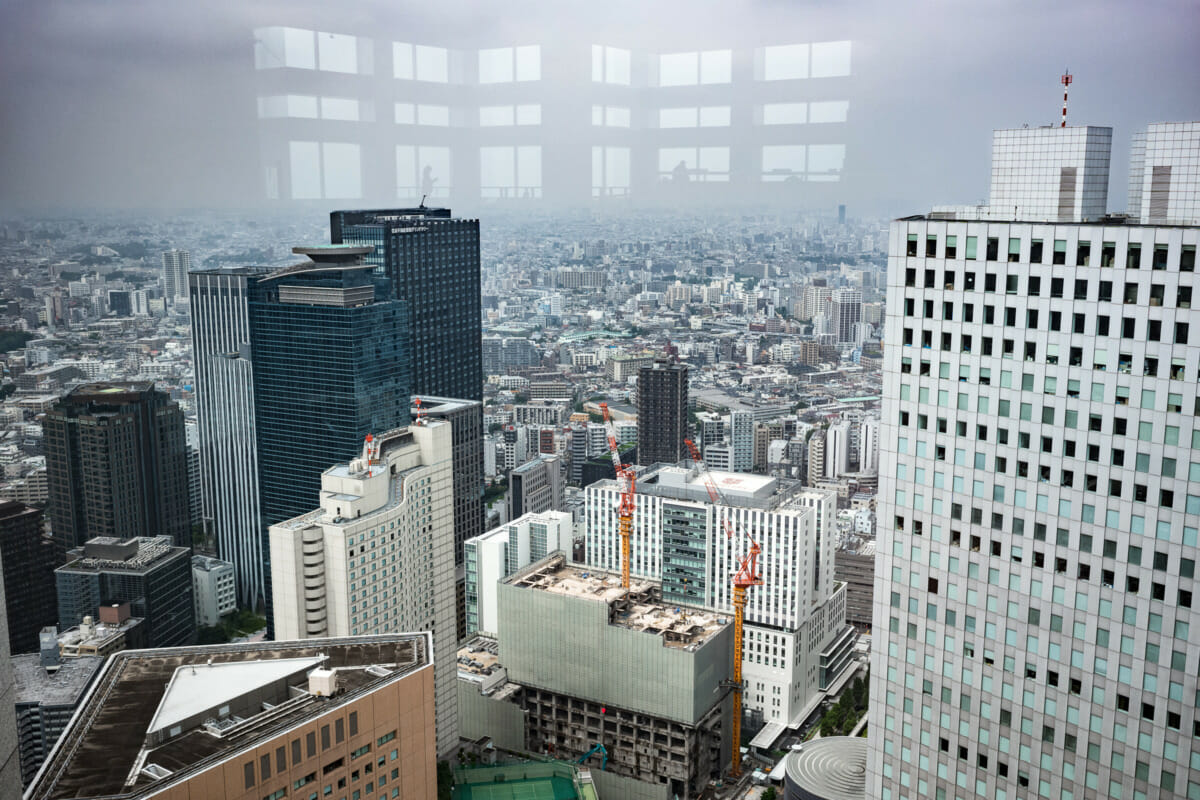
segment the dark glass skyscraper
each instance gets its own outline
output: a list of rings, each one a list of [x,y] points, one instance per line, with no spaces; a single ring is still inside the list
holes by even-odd
[[[639,371],[637,390],[638,398],[638,464],[675,463],[688,456],[685,444],[688,420],[688,365],[671,363],[665,360],[658,360],[651,366],[642,367]]]
[[[97,535],[121,538],[166,535],[178,546],[191,547],[185,435],[182,410],[167,394],[156,390],[151,382],[86,384],[69,392],[46,414],[43,424],[52,533],[60,555]]]
[[[320,477],[325,469],[356,456],[367,433],[377,433],[409,423],[410,359],[405,333],[408,321],[404,304],[388,296],[386,280],[376,280],[361,256],[368,248],[333,247],[329,248],[294,248],[313,260],[263,276],[253,285],[249,305],[261,510],[265,526],[302,514],[319,505]]]
[[[482,375],[479,221],[453,218],[449,209],[420,207],[407,209],[338,211],[330,213],[331,241],[335,244],[373,245],[376,251],[366,259],[376,265],[378,275],[390,279],[396,297],[407,303],[409,313],[413,394],[482,401]]]

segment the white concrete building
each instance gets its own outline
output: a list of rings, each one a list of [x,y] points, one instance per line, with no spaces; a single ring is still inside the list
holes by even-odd
[[[851,447],[851,425],[849,421],[844,420],[830,426],[826,432],[824,458],[824,478],[829,479],[835,479],[847,473],[849,469]]]
[[[457,745],[455,677],[456,628],[451,424],[435,419],[386,432],[374,442],[374,452],[327,470],[322,476],[321,508],[269,528],[276,636],[279,640],[378,634],[392,631],[423,630],[433,631],[438,751],[442,755]]]
[[[880,421],[878,417],[866,417],[860,422],[859,441],[859,472],[866,475],[873,475],[878,474],[880,442]]]
[[[464,562],[466,571],[465,599],[467,637],[481,632],[494,637],[498,631],[496,585],[504,578],[557,550],[561,550],[570,555],[574,525],[571,513],[562,511],[550,511],[542,513],[528,513],[466,542]]]
[[[234,566],[231,562],[195,554],[192,558],[192,575],[196,620],[196,624],[202,626],[213,626],[218,625],[222,616],[237,610],[237,598]]]
[[[639,474],[631,544],[631,574],[663,582],[663,600],[732,613],[732,576],[748,550],[747,535],[761,546],[760,570],[765,584],[749,590],[744,665],[746,707],[760,710],[776,736],[786,725],[799,725],[821,699],[821,691],[844,667],[855,635],[845,627],[844,586],[834,582],[833,562],[836,545],[836,494],[802,487],[798,482],[742,473],[709,471],[725,502],[713,505],[698,470],[665,465]],[[607,570],[621,569],[616,511],[620,494],[615,481],[605,480],[586,487],[586,563]]]
[[[1131,224],[1124,218],[1095,218],[1096,210],[1077,189],[1009,220],[940,214],[906,217],[891,226],[881,432],[878,550],[874,599],[868,795],[889,800],[924,797],[1200,797],[1200,717],[1196,693],[1200,656],[1195,566],[1200,556],[1200,425],[1196,423],[1200,354],[1200,314],[1193,303],[1199,219],[1163,226]],[[1188,198],[1166,196],[1166,208],[1187,208],[1197,195]],[[1150,172],[1149,144],[1139,167]]]

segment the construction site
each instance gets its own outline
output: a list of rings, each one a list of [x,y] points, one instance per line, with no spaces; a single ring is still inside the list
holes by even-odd
[[[636,507],[636,470],[621,463],[608,409],[602,403],[619,491],[620,572],[570,563],[562,553],[554,553],[499,580],[494,598],[497,639],[478,638],[458,652],[460,733],[481,748],[500,748],[572,761],[591,770],[600,795],[667,800],[700,796],[712,785],[741,775],[742,659],[747,590],[763,583],[758,571],[759,545],[748,537],[738,537],[745,551],[731,580],[733,615],[663,598],[663,583],[630,576],[630,534]],[[729,526],[725,531],[731,541],[736,533]]]

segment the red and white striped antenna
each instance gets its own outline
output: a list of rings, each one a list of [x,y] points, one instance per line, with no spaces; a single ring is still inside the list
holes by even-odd
[[[1061,127],[1066,128],[1068,87],[1073,81],[1073,77],[1068,70],[1064,70],[1064,74],[1061,78],[1061,82],[1064,87]]]

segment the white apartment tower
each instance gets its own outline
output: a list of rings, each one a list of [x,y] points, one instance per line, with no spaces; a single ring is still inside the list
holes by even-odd
[[[847,420],[843,420],[830,426],[826,432],[824,456],[824,477],[828,479],[835,479],[849,472],[850,454],[852,449],[851,434],[851,423]]]
[[[497,583],[506,577],[556,551],[570,553],[574,526],[572,513],[560,511],[549,511],[542,513],[528,513],[466,542],[464,557],[466,579],[465,588],[466,628],[468,638],[480,632],[494,636],[498,633]]]
[[[188,273],[190,269],[190,254],[187,250],[173,249],[161,253],[164,285],[164,297],[167,303],[174,304],[177,298],[187,298],[189,293],[188,288]]]
[[[836,493],[800,487],[798,482],[742,473],[708,471],[724,500],[712,504],[699,470],[665,465],[639,473],[631,542],[631,574],[662,582],[663,600],[732,613],[732,578],[753,537],[761,547],[760,570],[765,582],[748,593],[744,658],[745,707],[760,710],[776,736],[786,724],[799,725],[822,699],[821,691],[837,678],[849,657],[856,636],[845,625],[845,586],[834,582],[833,565],[836,531]],[[620,493],[616,481],[606,480],[587,486],[585,498],[587,564],[605,570],[620,570],[617,507]]]
[[[1193,304],[1199,220],[1194,216],[1157,226],[1099,214],[1086,177],[1070,208],[1053,200],[1019,203],[1008,220],[997,207],[975,214],[944,212],[898,220],[891,225],[883,388],[868,794],[883,800],[974,797],[1128,798],[1200,797],[1200,637],[1200,602],[1195,581],[1200,537],[1200,315]],[[1001,141],[1028,141],[1033,152],[1005,151],[1005,169],[1049,174],[1078,162],[1087,141],[1107,128],[998,132]],[[1174,163],[1166,214],[1196,201],[1174,193]],[[1147,136],[1141,164],[1152,192],[1154,165]],[[1195,125],[1178,152],[1199,153]]]
[[[878,473],[880,444],[880,421],[878,417],[867,417],[860,422],[859,445],[859,472],[866,475],[874,475]]]
[[[454,564],[452,443],[450,422],[431,420],[387,432],[364,447],[363,457],[330,468],[322,474],[321,508],[270,527],[269,532],[276,637],[281,640],[379,634],[397,631],[433,631],[438,753],[443,756],[457,745],[455,568]]]
[[[831,330],[838,345],[856,343],[857,326],[861,319],[862,309],[862,293],[860,289],[840,288],[832,291],[832,298],[829,305],[830,309]]]

